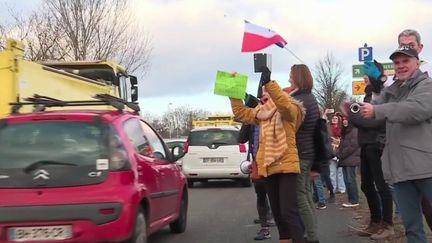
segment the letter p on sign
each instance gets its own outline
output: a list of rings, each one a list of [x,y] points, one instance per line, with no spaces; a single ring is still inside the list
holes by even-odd
[[[359,48],[359,61],[361,62],[368,61],[372,61],[373,59],[373,54],[372,47],[361,47],[363,48]]]

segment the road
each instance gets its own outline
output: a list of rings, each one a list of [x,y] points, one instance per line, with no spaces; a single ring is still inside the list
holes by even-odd
[[[185,233],[181,234],[174,234],[170,233],[168,227],[156,233],[149,238],[149,243],[171,243],[175,242],[188,243],[246,243],[255,242],[253,239],[259,227],[251,222],[256,218],[255,195],[253,188],[243,188],[230,181],[213,181],[205,184],[196,183],[194,188],[189,188],[189,194],[190,200],[188,218],[188,225]],[[340,210],[337,204],[328,205],[327,209],[317,211],[319,223],[319,235],[321,243],[362,243],[369,242],[367,239],[354,236],[345,225],[351,220],[352,216],[350,212]],[[276,228],[272,228],[272,238],[261,242],[274,243],[278,242],[278,234]]]

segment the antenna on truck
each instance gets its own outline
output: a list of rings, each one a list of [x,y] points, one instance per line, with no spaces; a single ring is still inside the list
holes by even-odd
[[[125,107],[125,105],[131,109],[136,113],[140,112],[140,107],[135,102],[129,102],[111,95],[105,94],[96,94],[93,98],[97,100],[65,101],[46,96],[42,96],[34,93],[33,97],[24,98],[25,102],[18,102],[8,103],[12,106],[11,109],[11,114],[18,114],[21,107],[25,105],[33,105],[34,107],[33,112],[44,111],[46,107],[55,107],[78,106],[86,106],[105,105],[109,105],[114,107],[121,113]]]

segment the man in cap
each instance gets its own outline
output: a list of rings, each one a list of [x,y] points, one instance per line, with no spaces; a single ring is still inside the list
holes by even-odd
[[[385,86],[390,86],[394,81],[397,77],[389,76],[387,79],[384,75],[382,65],[375,61],[373,62],[365,62],[365,71],[371,81],[371,83],[374,88],[373,92],[379,93],[381,89]],[[411,29],[406,29],[399,33],[398,38],[398,46],[402,46],[409,45],[415,49],[419,55],[422,51],[424,46],[421,40],[421,37],[418,31]],[[427,198],[423,197],[422,200],[422,206],[423,214],[430,229],[432,230],[432,206],[430,202]],[[430,77],[432,77],[432,64],[422,60],[419,67],[422,72],[427,72]],[[395,200],[396,209],[395,212],[399,216],[397,200]],[[375,80],[383,77],[386,82],[382,83],[383,80]]]
[[[382,158],[382,166],[385,180],[394,184],[396,197],[398,201],[408,243],[426,243],[427,241],[423,226],[421,203],[422,195],[432,201],[432,146],[430,142],[432,138],[432,98],[432,80],[427,73],[422,72],[419,68],[420,63],[417,50],[411,45],[402,45],[389,57],[393,62],[397,79],[392,85],[383,89],[378,97],[370,103],[362,103],[361,112],[362,116],[386,121],[386,143]]]

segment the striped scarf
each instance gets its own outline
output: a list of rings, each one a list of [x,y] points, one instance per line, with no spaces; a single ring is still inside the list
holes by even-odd
[[[264,154],[264,166],[267,167],[280,158],[288,148],[286,140],[286,136],[281,116],[272,100],[270,98],[265,104],[258,107],[259,111],[258,110],[257,117],[260,122],[260,139],[262,139],[261,144],[263,147]]]

